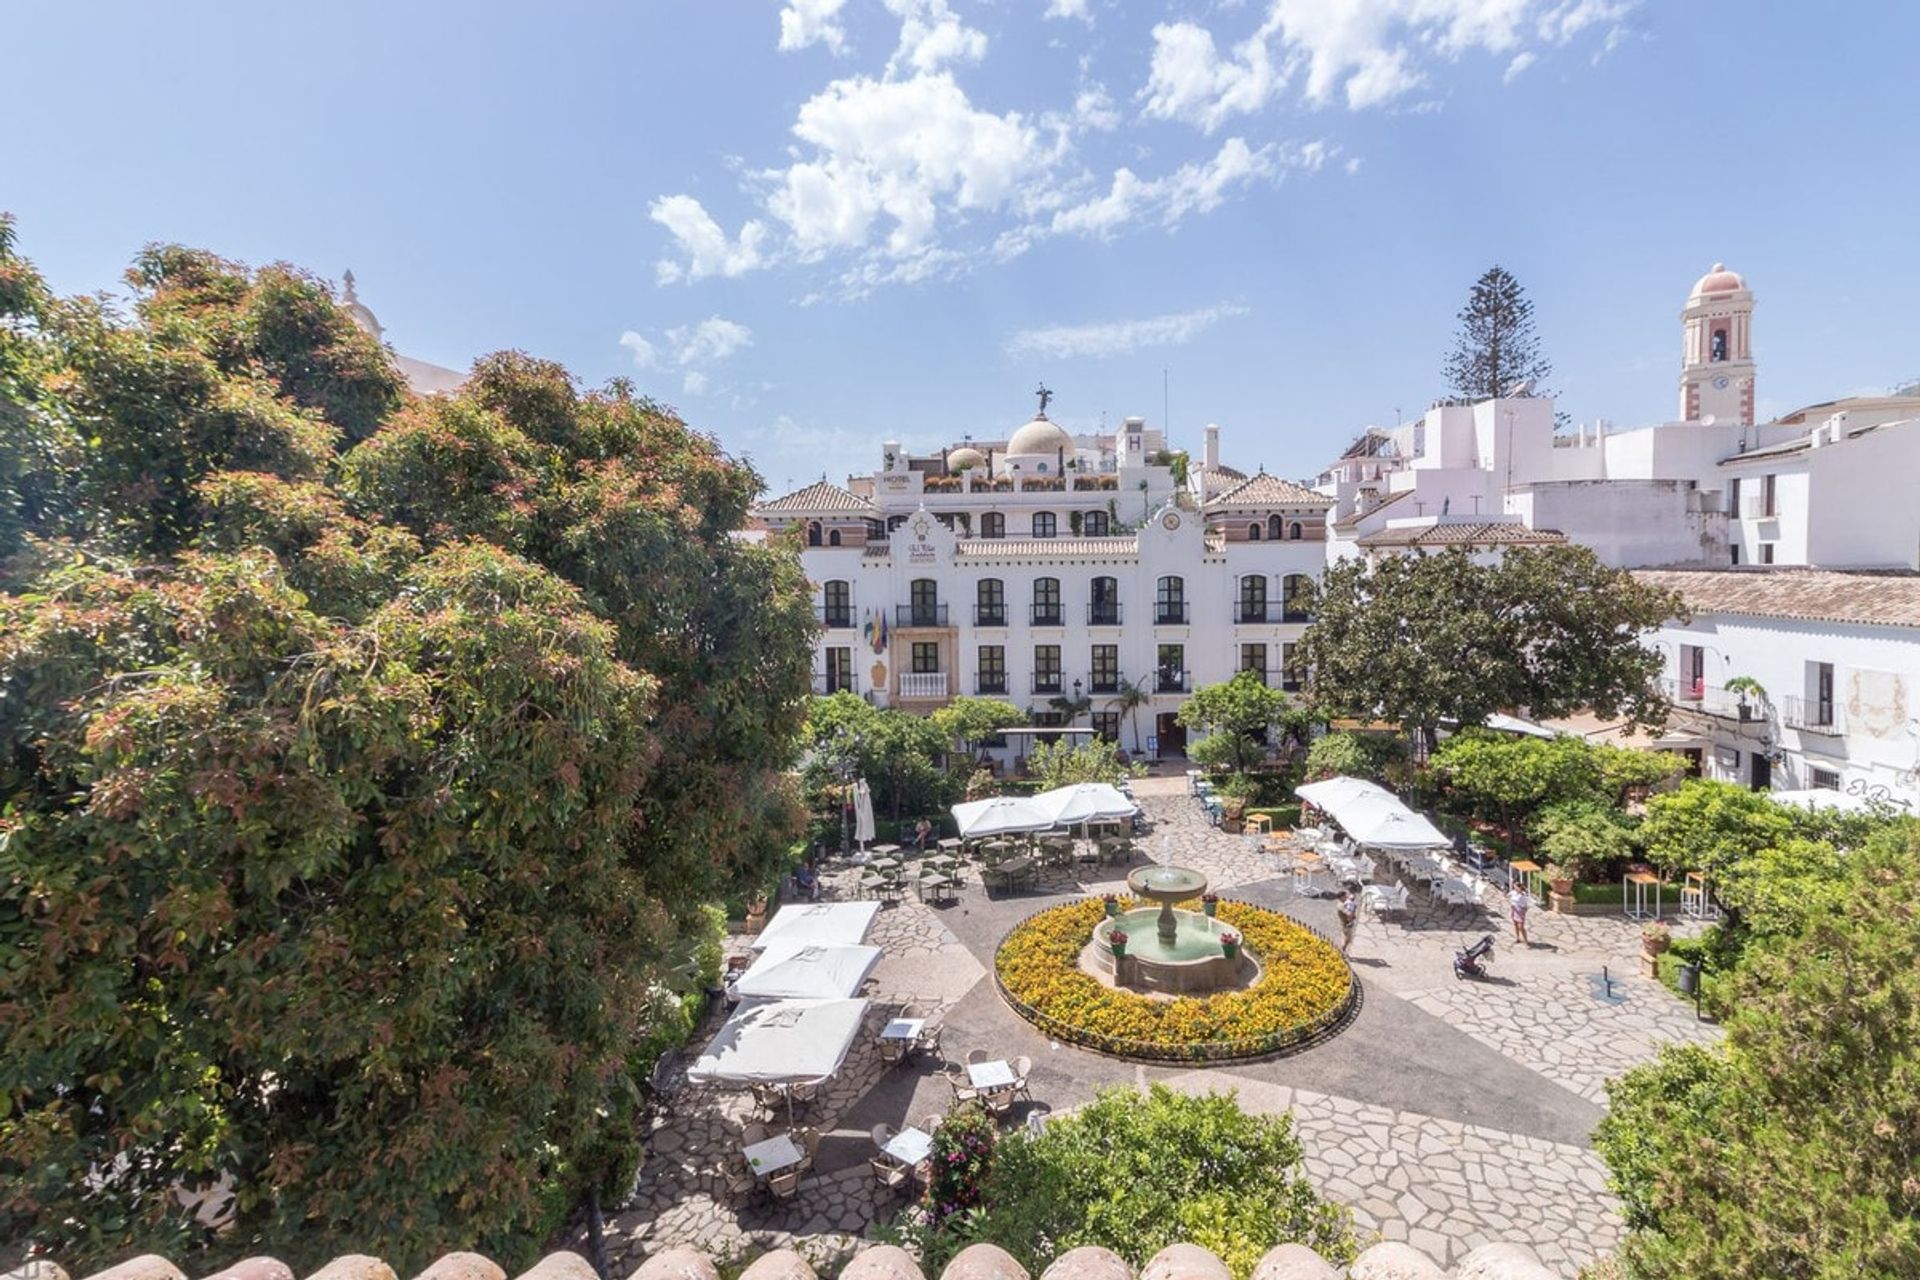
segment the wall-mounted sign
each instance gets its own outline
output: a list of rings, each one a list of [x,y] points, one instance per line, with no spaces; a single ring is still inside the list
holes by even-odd
[[[907,492],[910,487],[912,473],[895,472],[881,474],[878,478],[881,488],[888,492]]]
[[[937,562],[936,548],[930,544],[922,542],[910,543],[908,549],[908,560],[910,564],[933,564]]]

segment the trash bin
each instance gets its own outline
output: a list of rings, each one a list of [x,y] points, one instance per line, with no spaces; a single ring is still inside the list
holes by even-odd
[[[1701,971],[1701,962],[1694,961],[1681,964],[1678,974],[1678,985],[1680,993],[1684,996],[1692,997],[1698,995]]]

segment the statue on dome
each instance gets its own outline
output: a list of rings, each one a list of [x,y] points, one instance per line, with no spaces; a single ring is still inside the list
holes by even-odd
[[[1041,418],[1045,417],[1047,407],[1054,393],[1045,386],[1043,381],[1038,387],[1036,393],[1039,399],[1039,410],[1037,416]]]

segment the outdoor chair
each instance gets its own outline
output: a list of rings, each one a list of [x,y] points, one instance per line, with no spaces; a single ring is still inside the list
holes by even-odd
[[[800,1182],[801,1172],[800,1168],[791,1168],[775,1174],[768,1180],[767,1188],[775,1200],[792,1199],[797,1197]]]
[[[794,1139],[803,1151],[803,1158],[799,1167],[802,1171],[811,1169],[822,1139],[821,1133],[815,1128],[804,1126],[794,1131]]]
[[[1016,1090],[1010,1086],[985,1093],[981,1096],[989,1111],[997,1118],[1004,1118],[1011,1112],[1016,1098]]]
[[[1014,1090],[1019,1096],[1030,1098],[1029,1087],[1029,1077],[1033,1064],[1031,1057],[1023,1055],[1017,1058],[1012,1065],[1015,1078]]]
[[[978,1091],[972,1087],[964,1071],[957,1069],[950,1069],[945,1073],[945,1077],[951,1088],[956,1104],[974,1101],[980,1096]]]
[[[817,1079],[808,1081],[801,1081],[788,1085],[786,1089],[788,1099],[796,1104],[811,1102],[816,1098],[824,1081]]]
[[[770,1126],[756,1121],[747,1124],[742,1128],[741,1141],[741,1146],[753,1146],[774,1136]]]
[[[897,1064],[905,1059],[911,1047],[911,1041],[900,1039],[880,1038],[879,1043],[879,1054],[882,1062],[888,1065]]]
[[[725,1184],[725,1192],[729,1200],[738,1200],[754,1193],[758,1188],[758,1180],[743,1158],[735,1155],[723,1162],[720,1172]]]
[[[884,1123],[880,1123],[873,1126],[871,1133],[871,1137],[876,1147],[882,1148],[896,1136],[896,1131],[890,1126]]]
[[[868,1160],[876,1182],[885,1190],[892,1192],[900,1191],[911,1187],[913,1180],[912,1170],[884,1155],[876,1155]]]
[[[942,1025],[938,1020],[929,1019],[913,1042],[911,1047],[913,1052],[923,1052],[938,1055],[941,1048],[941,1037]]]
[[[984,1063],[992,1060],[988,1050],[976,1048],[968,1051],[965,1061],[967,1066],[971,1066]]]

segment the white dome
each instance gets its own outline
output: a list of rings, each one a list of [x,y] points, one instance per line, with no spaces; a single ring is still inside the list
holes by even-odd
[[[970,446],[964,446],[950,452],[946,460],[949,471],[961,471],[982,466],[985,461],[984,455],[977,449]]]
[[[1009,456],[1043,455],[1051,457],[1063,450],[1069,453],[1075,452],[1075,446],[1070,436],[1059,426],[1041,414],[1017,430],[1010,439],[1006,451]]]
[[[1739,273],[1729,270],[1721,263],[1715,263],[1709,272],[1702,276],[1693,287],[1690,297],[1698,297],[1710,294],[1725,293],[1743,290],[1747,287],[1743,277]]]

